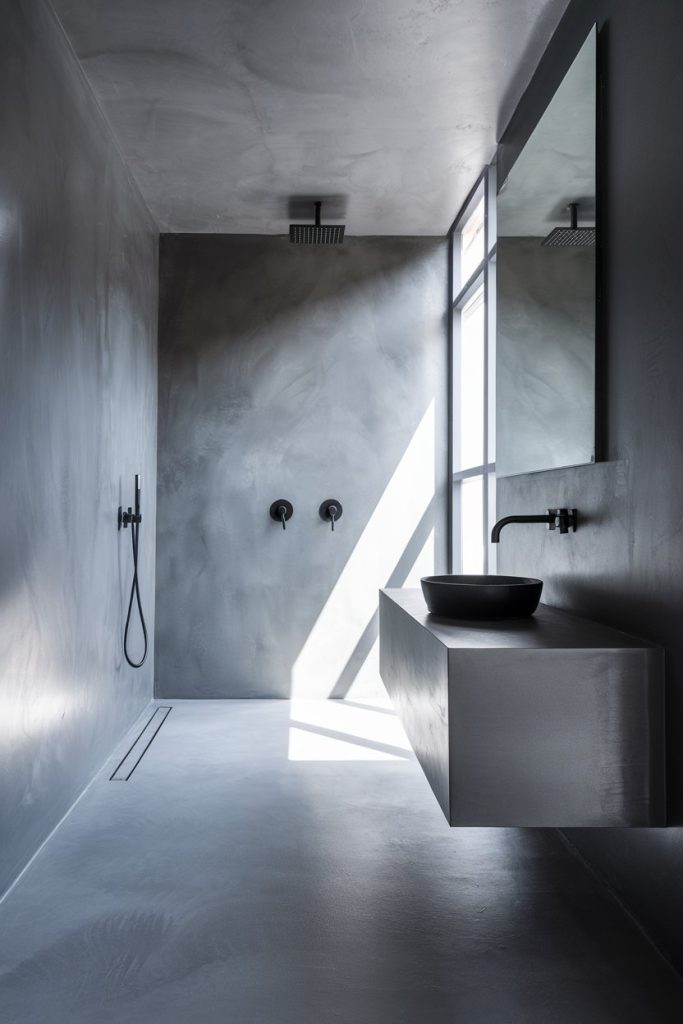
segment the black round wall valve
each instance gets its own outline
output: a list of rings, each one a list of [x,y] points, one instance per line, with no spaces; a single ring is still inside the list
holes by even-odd
[[[277,499],[271,504],[269,512],[271,518],[277,522],[281,522],[284,531],[286,528],[286,522],[293,516],[293,506],[291,502],[286,499]]]
[[[323,521],[331,523],[331,528],[333,532],[335,527],[335,522],[339,520],[343,513],[343,508],[341,502],[337,499],[327,499],[320,505],[319,514]]]

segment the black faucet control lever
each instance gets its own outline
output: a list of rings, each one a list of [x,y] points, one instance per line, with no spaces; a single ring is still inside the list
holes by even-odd
[[[555,508],[546,510],[551,520],[548,524],[548,529],[552,530],[559,529],[560,534],[567,534],[570,530],[575,533],[577,524],[577,509]]]
[[[277,522],[281,522],[283,530],[286,530],[286,522],[293,516],[293,505],[286,499],[278,499],[271,504],[269,512],[270,517]]]
[[[338,499],[326,499],[321,505],[319,509],[319,514],[322,520],[330,523],[333,532],[335,527],[335,522],[339,520],[343,513],[343,509],[341,503]]]

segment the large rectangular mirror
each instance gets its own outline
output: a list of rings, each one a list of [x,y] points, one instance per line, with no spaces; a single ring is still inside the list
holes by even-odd
[[[595,460],[596,150],[596,32],[592,31],[567,73],[499,191],[497,208],[498,226],[496,270],[497,317],[496,388],[496,475],[507,476],[587,463]]]

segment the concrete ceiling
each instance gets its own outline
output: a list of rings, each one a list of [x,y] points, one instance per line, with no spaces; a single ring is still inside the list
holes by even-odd
[[[500,193],[497,204],[498,232],[500,236],[521,236],[544,237],[554,226],[569,226],[567,205],[571,202],[579,202],[579,225],[595,224],[596,174],[596,34],[593,30],[575,59],[513,167]]]
[[[291,197],[335,196],[332,212],[345,220],[349,234],[443,234],[483,165],[493,156],[497,135],[522,92],[569,0],[53,0],[54,7],[114,130],[122,152],[162,232],[284,233],[288,226]]]

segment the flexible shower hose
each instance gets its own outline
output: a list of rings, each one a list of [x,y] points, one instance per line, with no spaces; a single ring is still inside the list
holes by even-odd
[[[148,635],[141,600],[138,575],[138,561],[139,523],[130,522],[133,557],[133,577],[124,633],[124,654],[129,665],[134,668],[140,668],[146,660],[148,649]],[[128,636],[134,600],[136,601],[144,640],[144,652],[140,661],[133,661],[128,652]]]

